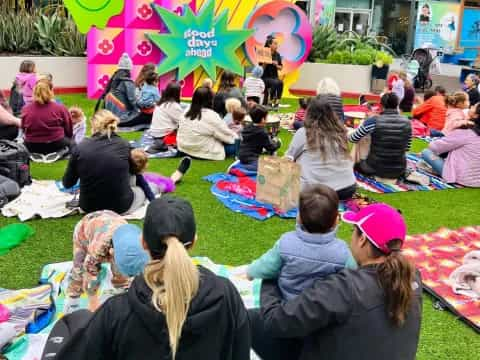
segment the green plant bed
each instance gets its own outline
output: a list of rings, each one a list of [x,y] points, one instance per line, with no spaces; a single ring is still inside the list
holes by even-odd
[[[219,263],[235,265],[245,264],[258,256],[271,247],[281,234],[294,228],[295,221],[275,218],[262,222],[232,212],[223,207],[210,192],[211,184],[201,180],[203,176],[213,173],[225,171],[232,160],[216,162],[204,161],[194,161],[190,172],[175,194],[191,200],[197,216],[199,241],[192,254],[206,256]],[[80,217],[76,216],[57,220],[35,220],[27,223],[35,229],[35,235],[5,256],[0,256],[0,287],[17,289],[36,285],[42,268],[47,263],[66,261],[72,259],[72,237],[73,227]],[[461,190],[420,192],[389,194],[368,194],[374,199],[388,203],[402,210],[408,224],[409,234],[417,234],[435,231],[442,227],[457,228],[463,226],[480,224],[480,209],[478,203],[480,196],[480,189],[465,189]],[[480,336],[453,316],[450,312],[435,310],[430,296],[425,295],[424,300],[422,329],[417,360],[455,360],[474,359],[480,347]],[[33,164],[32,173],[35,179],[60,179],[64,173],[66,160],[50,165]],[[177,167],[178,159],[150,160],[149,171],[170,174]],[[86,99],[82,94],[72,96],[59,96],[67,106],[78,105],[85,109],[88,116],[92,114],[94,102]],[[339,230],[339,236],[349,242],[352,230],[350,226],[342,224]],[[293,135],[282,130],[283,152],[287,147]],[[284,102],[292,106],[281,110],[287,112],[296,111],[298,100],[289,99]],[[426,145],[423,141],[414,140],[414,151],[421,151]],[[0,226],[16,222],[16,219],[0,218]],[[138,137],[139,133],[127,137]]]

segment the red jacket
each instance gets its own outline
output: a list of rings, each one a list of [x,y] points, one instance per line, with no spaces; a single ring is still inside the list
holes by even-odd
[[[438,95],[431,98],[416,108],[412,112],[413,117],[419,120],[425,124],[430,128],[435,130],[442,131],[445,125],[447,108],[445,102],[445,97]]]
[[[61,140],[64,138],[71,138],[73,135],[71,115],[65,106],[52,102],[42,105],[35,102],[24,107],[22,111],[22,128],[24,132],[25,141],[31,143],[49,143]]]

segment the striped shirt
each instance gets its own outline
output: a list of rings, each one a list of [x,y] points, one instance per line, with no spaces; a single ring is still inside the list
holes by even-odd
[[[252,77],[248,77],[245,81],[244,83],[245,95],[247,98],[250,97],[255,97],[263,98],[264,93],[265,89],[265,85],[262,79]]]
[[[349,137],[349,141],[353,143],[356,143],[366,136],[371,134],[375,131],[376,125],[376,117],[371,117],[364,121]],[[408,149],[410,149],[412,141],[412,137],[411,136],[408,145]]]

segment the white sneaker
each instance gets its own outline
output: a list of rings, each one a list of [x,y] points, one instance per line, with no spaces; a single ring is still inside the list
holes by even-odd
[[[417,162],[416,167],[417,169],[422,170],[429,173],[434,174],[434,171],[432,167],[428,163],[423,160],[421,160]]]

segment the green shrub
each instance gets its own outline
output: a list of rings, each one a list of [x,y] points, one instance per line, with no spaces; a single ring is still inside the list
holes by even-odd
[[[334,64],[352,64],[352,54],[350,51],[346,50],[336,50],[328,55],[327,59],[327,63]]]
[[[366,48],[362,49],[359,49],[355,50],[352,54],[352,64],[359,65],[372,65],[375,59],[376,51],[372,48]]]
[[[335,28],[328,26],[321,25],[315,28],[313,36],[312,48],[309,56],[308,61],[313,62],[319,62],[319,60],[323,60],[327,59],[328,55],[334,51],[338,43],[338,37]]]
[[[390,54],[384,51],[377,51],[375,58],[375,65],[376,63],[378,67],[382,67],[384,65],[391,65],[393,62],[393,56]]]

